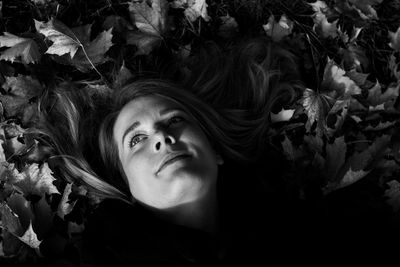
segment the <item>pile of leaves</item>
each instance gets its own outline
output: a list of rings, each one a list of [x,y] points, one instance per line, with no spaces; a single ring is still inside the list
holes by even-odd
[[[400,81],[400,5],[397,0],[328,0],[324,1],[286,0],[231,0],[127,0],[2,0],[0,4],[0,224],[1,231],[0,248],[1,262],[13,263],[56,262],[63,258],[77,258],[74,251],[79,250],[80,235],[84,229],[85,207],[90,198],[89,188],[64,179],[51,169],[49,162],[55,151],[34,132],[38,122],[38,107],[41,96],[68,82],[93,95],[107,96],[116,87],[139,72],[158,70],[162,64],[172,58],[177,62],[174,71],[181,72],[188,71],[184,62],[195,50],[195,43],[211,40],[221,44],[233,44],[245,36],[267,36],[273,42],[282,44],[300,59],[300,70],[305,88],[298,98],[271,114],[273,143],[285,154],[295,174],[286,174],[287,182],[293,186],[300,198],[312,197],[316,192],[327,195],[366,180],[372,182],[383,191],[381,197],[393,207],[393,213],[397,214],[400,208],[400,135],[399,131],[400,113],[399,93]]]

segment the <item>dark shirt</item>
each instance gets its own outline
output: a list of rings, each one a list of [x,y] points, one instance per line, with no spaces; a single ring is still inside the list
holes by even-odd
[[[85,234],[84,256],[87,261],[93,264],[88,266],[252,266],[345,266],[366,264],[383,266],[392,259],[396,252],[396,247],[391,244],[399,241],[399,225],[394,225],[384,207],[369,207],[368,200],[358,193],[360,185],[355,185],[314,202],[300,201],[287,201],[282,194],[268,191],[268,187],[263,184],[261,180],[246,176],[243,172],[235,175],[223,175],[218,184],[221,216],[221,232],[215,236],[205,232],[169,223],[159,219],[139,204],[131,205],[118,200],[107,200],[102,202],[97,210],[89,219]]]

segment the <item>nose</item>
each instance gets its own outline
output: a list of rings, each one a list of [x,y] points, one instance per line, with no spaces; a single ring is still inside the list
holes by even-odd
[[[154,145],[154,151],[157,152],[165,148],[166,145],[171,145],[176,143],[176,141],[174,137],[166,131],[161,130],[156,133]]]

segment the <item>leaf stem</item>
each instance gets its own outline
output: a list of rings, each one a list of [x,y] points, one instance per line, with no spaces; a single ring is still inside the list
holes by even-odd
[[[91,65],[92,67],[100,77],[106,85],[111,89],[110,84],[106,79],[98,70],[90,59],[87,53],[86,52],[84,47],[83,44],[80,44],[81,47],[84,54],[88,61]]]

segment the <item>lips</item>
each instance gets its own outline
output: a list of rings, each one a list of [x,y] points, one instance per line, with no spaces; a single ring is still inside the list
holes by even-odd
[[[186,158],[190,158],[191,156],[190,154],[182,152],[178,153],[173,153],[167,154],[161,162],[161,164],[156,173],[158,174],[161,171],[167,166],[178,160],[184,159]]]

